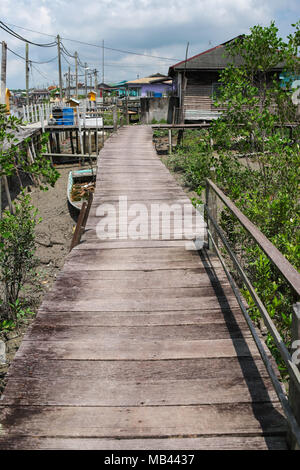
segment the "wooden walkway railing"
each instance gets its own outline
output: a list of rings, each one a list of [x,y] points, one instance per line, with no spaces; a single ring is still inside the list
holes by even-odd
[[[183,206],[195,217],[196,211],[186,194],[156,155],[152,142],[151,126],[124,126],[107,141],[99,156],[96,187],[84,233],[79,244],[77,238],[53,287],[47,295],[10,368],[8,381],[0,406],[0,449],[286,449],[287,424],[285,404],[273,383],[277,386],[278,372],[265,345],[256,341],[260,336],[244,317],[245,302],[235,295],[235,286],[231,287],[226,269],[215,253],[204,248],[199,250],[198,237],[206,232],[204,220],[200,227],[189,221],[188,227],[194,234],[194,241],[177,230]],[[151,209],[158,204],[172,208],[174,225],[168,236],[162,228],[163,217],[160,212],[152,217]],[[146,211],[148,224],[139,226],[137,218]],[[273,364],[274,378],[269,376],[269,363]],[[83,214],[76,234],[80,234],[84,220]],[[150,237],[146,227],[151,227]]]
[[[264,305],[239,262],[223,232],[217,222],[217,196],[235,217],[270,260],[290,286],[299,299],[300,293],[300,275],[296,270],[271,242],[261,232],[236,206],[211,180],[207,179],[206,186],[206,211],[208,220],[210,248],[215,250],[223,266],[229,281],[235,293],[240,306],[273,384],[286,415],[290,429],[288,440],[291,448],[300,450],[300,371],[283,341],[281,336]],[[287,368],[290,378],[288,398],[283,392],[282,387],[265,352],[263,345],[255,330],[254,326],[242,302],[234,281],[221,255],[218,245],[220,239],[241,279],[248,290],[256,306],[260,313],[269,333],[270,333]],[[293,306],[291,336],[291,345],[295,344],[300,348],[300,301]]]

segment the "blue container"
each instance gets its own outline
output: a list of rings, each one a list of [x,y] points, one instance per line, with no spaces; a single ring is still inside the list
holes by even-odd
[[[63,125],[74,125],[74,109],[72,108],[63,108]]]

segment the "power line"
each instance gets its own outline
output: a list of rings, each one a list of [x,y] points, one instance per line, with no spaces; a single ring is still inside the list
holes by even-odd
[[[7,25],[0,20],[0,28],[2,29],[9,34],[18,39],[24,42],[41,47],[52,47],[56,45],[56,41],[52,42],[53,43],[42,44],[36,43],[29,40],[20,35],[7,26]]]
[[[160,59],[174,61],[178,61],[182,59],[174,58],[170,58],[141,53],[133,51],[129,51],[115,48],[107,47],[109,46],[104,46],[104,50],[105,49],[117,52],[135,55],[147,57]],[[81,44],[99,48],[103,49],[103,45],[100,45],[86,42],[75,39],[61,37],[61,39]],[[44,33],[27,28],[26,28],[9,23],[7,23],[14,27],[22,29],[42,35],[45,35],[49,37],[56,37],[53,35],[49,35],[51,34]],[[3,24],[5,23],[0,22]],[[56,44],[56,42],[53,43]]]
[[[29,62],[37,64],[46,64],[51,62],[57,59],[57,56],[53,58],[46,61],[38,61],[30,60]],[[26,58],[25,58],[9,48],[8,46],[7,48],[8,50],[15,55],[25,61],[26,61]]]

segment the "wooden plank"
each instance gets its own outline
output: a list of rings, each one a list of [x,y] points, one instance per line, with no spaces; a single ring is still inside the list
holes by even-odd
[[[90,326],[55,326],[37,324],[37,326],[32,325],[29,331],[30,341],[55,341],[53,342],[68,341],[83,342],[88,341],[92,342],[121,341],[140,341],[151,342],[167,340],[168,341],[192,341],[201,339],[212,340],[242,338],[248,338],[252,335],[249,330],[241,331],[239,325],[232,323],[229,331],[226,324],[220,324],[216,323],[212,325],[208,323],[200,325],[178,325],[126,326],[116,326],[112,327],[106,326],[102,327]],[[27,340],[28,336],[23,340]]]
[[[58,287],[51,290],[48,294],[45,300],[49,301],[54,300],[60,301],[65,300],[75,301],[79,298],[101,299],[105,300],[114,297],[114,300],[121,300],[125,302],[133,298],[136,300],[144,300],[177,298],[177,300],[187,298],[196,298],[200,301],[205,298],[215,296],[221,297],[233,298],[232,290],[230,285],[226,286],[221,286],[217,284],[213,286],[209,285],[209,280],[203,287],[175,287],[159,287],[155,288],[149,287],[140,289],[138,292],[134,286],[121,289],[110,286],[99,288],[93,286],[91,282],[90,285],[76,289],[72,288],[67,289],[66,291],[65,286],[60,288]]]
[[[79,298],[73,301],[69,300],[51,301],[46,300],[42,303],[41,310],[46,311],[56,309],[57,312],[69,310],[70,311],[115,311],[115,312],[127,310],[136,311],[149,311],[153,312],[163,310],[170,311],[179,310],[189,310],[214,309],[216,306],[216,295],[199,300],[196,296],[196,298],[183,297],[179,299],[172,297],[167,298],[163,297],[158,299],[154,296],[148,299],[125,297],[120,297],[116,299],[107,299],[91,298],[87,299]],[[218,298],[218,306],[225,308],[233,308],[239,305],[234,297],[229,298],[224,296]]]
[[[252,357],[221,357],[217,359],[213,358],[180,359],[174,360],[160,360],[154,361],[150,360],[120,361],[98,361],[48,360],[42,357],[33,357],[29,362],[21,355],[11,365],[9,375],[16,379],[37,379],[46,380],[48,376],[56,379],[69,378],[73,380],[106,380],[110,379],[114,382],[133,382],[138,383],[156,381],[160,380],[166,382],[170,380],[202,380],[217,379],[221,382],[226,377],[241,380],[267,378],[268,374],[260,358],[256,359]]]
[[[236,434],[240,436],[278,434],[282,436],[285,432],[285,423],[278,406],[264,403],[255,405],[256,415],[253,414],[253,408],[251,404],[230,404],[191,406],[107,407],[51,407],[41,406],[8,407],[1,411],[2,435],[9,431],[9,437],[15,434],[21,436],[78,437],[143,437],[152,438],[161,437],[194,436],[209,435],[218,436]]]
[[[107,439],[87,438],[45,438],[37,437],[33,438],[23,437],[17,437],[6,439],[0,439],[0,449],[5,450],[111,450],[168,450],[178,451],[178,449],[185,450],[268,450],[287,450],[285,439],[281,436],[249,436],[245,437],[235,436],[220,436],[216,437],[184,438],[167,438],[159,439],[155,438],[149,439]]]
[[[243,378],[227,377],[222,377],[222,387],[220,387],[220,379],[200,379],[175,380],[171,377],[164,381],[156,380],[138,382],[134,380],[130,382],[113,381],[109,378],[90,377],[88,382],[79,378],[75,379],[61,377],[57,378],[56,374],[50,374],[45,379],[21,378],[11,380],[3,396],[2,405],[35,406],[81,406],[83,398],[85,406],[99,407],[104,406],[115,406],[116,402],[120,406],[142,406],[207,405],[231,403],[264,403],[278,400],[270,379],[251,379],[246,383]],[[49,380],[53,386],[53,390],[49,389]]]
[[[216,267],[210,271],[209,268],[202,267],[195,269],[191,268],[170,270],[123,270],[116,271],[114,270],[82,270],[67,272],[64,270],[58,274],[56,283],[63,282],[67,288],[79,286],[81,281],[94,281],[95,286],[101,288],[101,281],[109,281],[120,288],[133,286],[137,289],[152,287],[194,287],[206,285],[208,278],[211,283],[227,280],[225,273],[222,268]],[[228,280],[224,283],[228,285]]]
[[[129,341],[116,339],[112,340],[107,340],[101,343],[91,341],[79,342],[75,343],[72,341],[39,341],[23,340],[22,345],[17,353],[17,357],[26,357],[30,360],[38,357],[55,360],[59,359],[86,360],[147,360],[182,359],[232,357],[259,357],[259,353],[253,340],[247,337],[247,343],[244,339],[196,340],[189,341],[181,340],[167,340],[139,341],[138,339]]]
[[[35,325],[44,325],[46,324],[60,326],[83,326],[87,325],[94,326],[129,326],[174,325],[199,325],[207,323],[211,325],[224,323],[224,319],[226,319],[226,324],[230,330],[231,323],[239,325],[242,328],[246,328],[246,322],[240,314],[238,318],[232,317],[232,311],[228,310],[223,311],[214,309],[209,311],[205,310],[201,311],[171,311],[149,312],[134,312],[130,311],[114,312],[92,312],[88,311],[82,312],[72,312],[66,311],[62,312],[50,311],[40,311],[35,321]]]

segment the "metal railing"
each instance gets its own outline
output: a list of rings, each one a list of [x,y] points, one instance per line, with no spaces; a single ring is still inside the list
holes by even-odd
[[[270,316],[238,260],[223,232],[217,222],[217,199],[221,201],[238,221],[276,267],[299,298],[300,292],[300,275],[296,270],[278,250],[262,233],[235,205],[211,180],[206,179],[206,200],[205,209],[208,221],[208,234],[209,248],[214,250],[219,258],[227,276],[255,342],[283,409],[289,426],[288,441],[291,448],[300,450],[300,372]],[[263,319],[267,329],[272,337],[287,368],[290,377],[289,392],[288,397],[273,368],[260,338],[243,302],[241,295],[232,276],[229,271],[218,247],[218,240],[221,241],[231,260],[240,278],[244,283]],[[293,306],[292,337],[292,343],[300,340],[300,303],[298,302]]]

